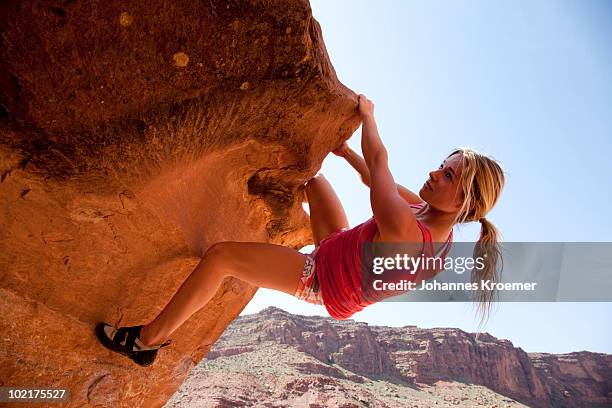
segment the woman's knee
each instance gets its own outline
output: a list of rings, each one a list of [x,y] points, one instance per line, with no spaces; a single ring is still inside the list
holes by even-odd
[[[333,196],[335,197],[335,192],[330,182],[321,174],[316,176],[312,179],[306,184],[305,189],[306,194],[309,198],[309,202],[313,200],[319,201],[328,197]]]
[[[327,182],[327,180],[323,174],[323,173],[318,172],[320,173],[318,173],[306,183],[306,189],[310,185],[312,189],[312,187],[323,182]]]
[[[229,249],[226,241],[221,242],[217,242],[212,244],[206,251],[204,257],[207,263],[211,263],[218,264],[215,266],[219,266],[224,263],[226,259],[229,259]]]
[[[225,242],[216,242],[209,246],[205,253],[205,255],[210,257],[213,256],[218,256],[224,252],[225,250]]]
[[[239,247],[240,243],[238,242],[226,241],[223,241],[212,244],[205,253],[206,262],[213,264],[213,269],[225,277],[230,276],[236,276],[238,267],[240,269],[240,258],[238,255],[240,251]]]

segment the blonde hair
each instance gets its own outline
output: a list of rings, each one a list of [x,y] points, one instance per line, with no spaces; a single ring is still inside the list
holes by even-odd
[[[497,283],[503,269],[503,260],[500,245],[498,241],[499,232],[495,227],[485,216],[495,205],[505,184],[504,172],[500,165],[492,158],[479,153],[468,147],[458,147],[449,154],[447,158],[460,153],[462,157],[462,188],[465,198],[456,218],[456,223],[473,222],[477,221],[481,223],[480,237],[476,243],[473,254],[474,260],[481,256],[484,261],[483,269],[477,268],[472,269],[471,282],[480,284],[480,280],[490,280]],[[488,318],[491,307],[491,303],[496,294],[495,291],[479,290],[477,294],[479,302],[478,309],[481,313],[481,323]],[[498,262],[502,263],[498,275]]]

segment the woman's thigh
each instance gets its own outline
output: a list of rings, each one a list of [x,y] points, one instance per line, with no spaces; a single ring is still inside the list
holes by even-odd
[[[306,192],[309,204],[311,229],[313,234],[313,239],[316,245],[331,234],[344,228],[348,228],[348,220],[342,205],[334,190],[328,180],[320,173],[306,184]]]
[[[307,256],[294,249],[274,244],[250,242],[238,242],[228,241],[214,244],[207,252],[207,256],[214,256],[223,276],[232,276],[256,286],[281,291],[294,296]]]

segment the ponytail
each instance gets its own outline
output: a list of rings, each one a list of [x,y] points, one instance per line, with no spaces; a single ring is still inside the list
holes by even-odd
[[[484,268],[473,268],[471,276],[471,281],[481,288],[481,281],[485,281],[490,280],[492,283],[499,282],[503,266],[503,260],[500,243],[498,241],[498,237],[499,233],[493,224],[483,217],[478,220],[481,224],[480,236],[475,246],[473,254],[473,259],[483,258]],[[479,289],[477,292],[478,302],[478,309],[481,317],[479,327],[488,320],[490,313],[492,302],[496,300],[498,295],[497,290],[483,290]],[[501,266],[498,274],[498,262]]]
[[[499,163],[494,159],[479,153],[468,147],[458,147],[447,158],[455,154],[461,154],[463,168],[461,177],[464,200],[462,205],[458,212],[455,222],[460,223],[479,221],[481,225],[480,236],[474,247],[473,255],[474,259],[482,258],[484,268],[473,268],[471,275],[471,282],[477,284],[477,312],[480,312],[481,317],[479,326],[488,319],[492,303],[498,294],[495,289],[491,290],[482,290],[481,281],[490,280],[492,284],[498,282],[503,268],[503,261],[501,247],[498,241],[500,234],[493,224],[484,217],[495,205],[499,198],[505,182],[504,172]],[[502,264],[498,275],[498,263]]]

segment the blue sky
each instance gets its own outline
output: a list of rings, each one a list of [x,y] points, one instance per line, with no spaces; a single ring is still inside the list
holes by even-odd
[[[340,81],[357,93],[363,93],[374,102],[379,132],[389,152],[391,169],[396,181],[416,191],[454,146],[470,146],[499,160],[506,173],[506,186],[496,207],[487,215],[508,242],[612,242],[612,218],[607,211],[612,200],[611,164],[612,104],[612,3],[604,1],[463,1],[459,2],[423,1],[341,1],[311,0],[314,15],[321,25],[325,44]],[[612,352],[612,303],[501,303],[483,330],[497,337],[506,338],[527,351],[566,352],[583,350]],[[374,325],[436,327],[454,327],[476,332],[477,322],[472,304],[457,303],[393,303],[374,304],[352,318]],[[342,202],[352,227],[372,216],[368,191],[346,162],[330,154],[321,170],[331,182]],[[242,314],[249,314],[273,304],[293,313],[327,315],[325,308],[311,305],[279,292],[260,290]],[[455,227],[455,241],[475,241],[478,235],[479,224]],[[349,144],[360,153],[361,129],[351,137]]]

